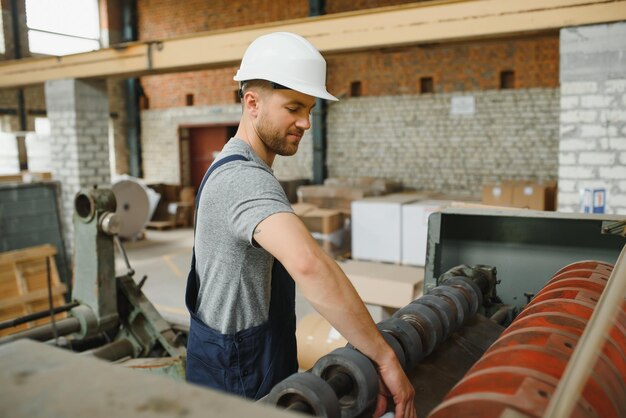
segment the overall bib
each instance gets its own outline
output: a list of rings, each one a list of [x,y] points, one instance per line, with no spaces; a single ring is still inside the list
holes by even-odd
[[[271,295],[268,320],[263,324],[231,334],[222,334],[206,325],[196,314],[196,307],[199,288],[199,280],[195,267],[195,250],[194,248],[186,291],[186,304],[191,316],[191,320],[187,346],[186,377],[187,381],[253,399],[259,399],[269,393],[273,386],[298,370],[295,331],[296,322],[295,313],[295,283],[284,267],[275,259],[273,264],[271,278]],[[209,168],[200,186],[196,200],[196,215],[202,190],[208,178],[215,169],[226,163],[239,160],[248,161],[245,157],[238,155],[231,155],[216,162]]]

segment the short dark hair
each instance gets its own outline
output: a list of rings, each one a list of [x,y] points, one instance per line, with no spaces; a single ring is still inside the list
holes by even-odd
[[[289,89],[289,88],[274,82],[269,81],[260,79],[255,79],[251,80],[242,81],[240,84],[239,94],[240,98],[243,98],[244,93],[251,88],[258,88],[262,90],[279,89]]]

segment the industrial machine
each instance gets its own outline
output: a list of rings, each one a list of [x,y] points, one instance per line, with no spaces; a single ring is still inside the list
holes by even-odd
[[[570,416],[557,413],[549,415],[554,405],[569,404],[575,417],[626,417],[626,316],[624,301],[626,286],[626,263],[620,255],[625,242],[625,222],[620,217],[503,210],[447,209],[430,216],[424,294],[377,326],[396,354],[416,390],[415,405],[419,417],[511,417]],[[115,198],[109,189],[89,189],[78,194],[75,200],[75,280],[71,303],[57,309],[69,311],[69,318],[0,339],[0,381],[6,390],[0,391],[0,408],[12,417],[32,416],[32,400],[50,416],[85,416],[90,411],[65,405],[67,393],[106,416],[134,415],[144,412],[187,416],[289,416],[296,412],[317,416],[350,418],[371,416],[379,390],[379,379],[370,360],[349,344],[318,359],[311,370],[293,375],[276,385],[268,396],[255,404],[201,388],[131,371],[94,360],[94,357],[180,378],[184,376],[185,334],[164,320],[142,293],[126,260],[128,273],[115,278],[113,252],[118,228]],[[588,372],[573,400],[560,402],[561,383],[568,378],[570,368]],[[591,353],[592,360],[569,361]],[[594,340],[588,336],[590,328],[600,335]],[[49,344],[36,344],[23,339],[38,340]]]
[[[626,270],[623,259],[611,282],[615,292],[605,291],[624,240],[626,222],[619,219],[523,211],[459,209],[448,209],[432,215],[429,221],[428,252],[424,295],[395,313],[392,319],[377,324],[394,351],[416,390],[415,406],[419,417],[518,417],[571,416],[549,413],[564,403],[557,395],[557,389],[577,345],[580,352],[591,352],[592,360],[579,367],[591,369],[589,378],[579,379],[581,396],[567,402],[573,417],[626,417]],[[317,416],[348,418],[370,416],[375,406],[379,383],[374,367],[367,358],[351,347],[338,349],[321,358],[310,371],[293,375],[276,385],[265,401],[276,406]],[[604,333],[600,332],[594,342],[584,344],[580,342],[587,324],[601,304],[607,314],[603,315]],[[601,295],[612,293],[613,303]]]
[[[44,342],[52,339],[57,346],[109,361],[124,362],[126,366],[168,374],[184,381],[185,335],[163,319],[141,290],[145,278],[137,284],[133,278],[133,274],[118,236],[120,225],[116,209],[116,200],[112,190],[94,188],[79,192],[74,200],[75,264],[71,303],[55,308],[55,312],[70,312],[68,317],[51,323],[7,336],[0,339],[0,345],[25,338]],[[119,278],[115,276],[114,246],[116,242],[125,258],[128,272]],[[49,310],[29,315],[25,320],[30,320],[49,315]]]

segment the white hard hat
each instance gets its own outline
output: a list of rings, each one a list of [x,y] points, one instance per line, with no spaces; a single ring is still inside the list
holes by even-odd
[[[251,43],[244,54],[240,67],[233,79],[241,82],[256,79],[266,80],[305,94],[323,99],[337,101],[338,99],[329,93],[325,88],[326,74],[326,62],[322,56],[312,44],[301,36],[287,32],[277,32],[261,36]]]

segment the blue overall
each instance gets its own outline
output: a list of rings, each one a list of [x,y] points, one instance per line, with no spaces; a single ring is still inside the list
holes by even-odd
[[[298,370],[295,333],[295,283],[281,263],[275,259],[272,267],[271,286],[271,295],[268,320],[263,324],[231,334],[222,334],[206,325],[196,314],[196,309],[199,287],[199,280],[195,267],[195,250],[194,248],[186,291],[186,304],[191,316],[191,320],[187,346],[186,375],[187,381],[253,399],[259,399],[269,393],[273,386]],[[205,174],[196,198],[196,214],[202,190],[208,178],[215,169],[226,163],[238,160],[248,160],[240,155],[231,155],[214,163]]]

